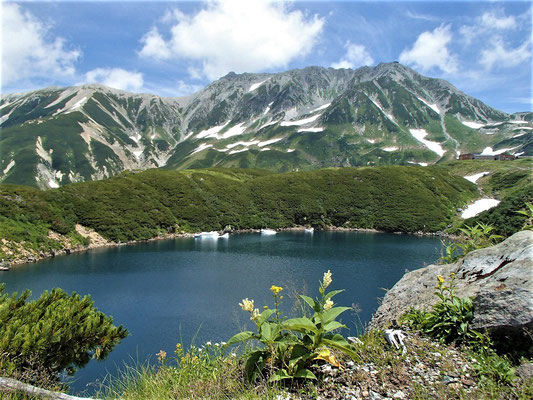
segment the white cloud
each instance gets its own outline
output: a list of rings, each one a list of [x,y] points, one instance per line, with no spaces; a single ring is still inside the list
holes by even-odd
[[[2,7],[1,48],[2,52],[2,75],[1,79],[3,85],[9,85],[22,80],[43,77],[56,78],[75,75],[75,63],[81,54],[78,50],[68,49],[65,41],[62,37],[50,37],[50,27],[30,13],[25,11],[17,4],[3,2]]]
[[[185,96],[196,92],[202,89],[204,87],[201,85],[196,85],[188,83],[182,80],[177,81],[177,85],[174,96]]]
[[[502,10],[493,10],[484,13],[479,19],[480,25],[485,27],[489,29],[496,29],[500,30],[511,29],[516,28],[516,21],[514,16],[506,16]]]
[[[194,15],[186,15],[177,10],[164,16],[166,21],[174,20],[168,40],[163,37],[155,27],[140,40],[143,46],[138,55],[144,57],[163,60],[173,58],[182,58],[192,61],[195,72],[200,70],[202,74],[210,79],[216,79],[230,71],[241,72],[256,72],[278,67],[286,67],[293,59],[306,56],[310,52],[323,28],[324,20],[316,15],[309,16],[298,10],[290,10],[285,3],[272,0],[214,0],[207,2],[203,9]]]
[[[496,9],[484,12],[481,16],[477,17],[473,25],[463,25],[459,31],[462,35],[467,45],[471,44],[473,40],[481,35],[493,33],[497,31],[513,30],[519,27],[519,24],[515,16],[506,16],[502,9]]]
[[[143,86],[143,74],[138,72],[133,72],[118,68],[97,68],[86,73],[85,78],[87,83],[95,83],[97,82],[117,89],[129,91],[140,91]]]
[[[482,50],[479,62],[484,66],[486,70],[490,70],[496,67],[502,67],[507,68],[516,66],[530,60],[531,54],[531,42],[528,40],[518,47],[513,49],[511,48],[506,48],[502,38],[496,37],[491,40],[491,46]]]
[[[447,73],[452,73],[457,71],[458,66],[457,57],[449,51],[448,46],[451,43],[452,35],[449,24],[448,26],[441,25],[431,32],[427,31],[420,34],[411,49],[404,49],[400,55],[399,62],[412,65],[416,68],[424,71],[428,71],[434,68],[438,68]]]
[[[331,67],[336,68],[354,68],[367,65],[372,65],[374,62],[374,60],[363,45],[352,44],[349,40],[345,45],[346,50],[347,49],[346,53],[341,60],[337,62],[332,64]]]

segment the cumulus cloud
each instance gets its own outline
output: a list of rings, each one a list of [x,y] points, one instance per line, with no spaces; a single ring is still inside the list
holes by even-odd
[[[178,58],[190,60],[193,64],[191,70],[197,78],[200,74],[211,79],[216,79],[230,71],[241,72],[254,72],[287,66],[289,62],[297,58],[306,56],[314,46],[323,28],[324,20],[317,15],[309,16],[298,10],[291,10],[285,3],[272,0],[214,0],[206,3],[203,9],[193,15],[185,15],[178,10],[165,14],[165,21],[173,24],[166,40],[158,28],[154,28],[141,38],[142,48],[139,52],[139,56],[159,60]]]
[[[2,50],[2,85],[9,85],[27,79],[43,77],[56,77],[73,76],[75,72],[75,64],[81,53],[75,49],[68,49],[65,40],[60,37],[50,37],[50,27],[15,3],[3,3],[1,46]]]
[[[403,50],[399,58],[399,62],[411,65],[420,70],[428,71],[434,68],[438,68],[447,73],[451,73],[456,72],[458,67],[457,56],[451,53],[448,47],[452,39],[452,34],[449,26],[442,25],[431,31],[426,31],[419,35],[412,48]]]
[[[331,67],[336,68],[354,68],[367,65],[372,65],[374,62],[374,60],[366,49],[365,46],[361,45],[353,44],[348,41],[345,45],[346,50],[346,54],[339,61],[332,64]]]
[[[118,68],[98,68],[90,71],[85,74],[85,79],[87,83],[98,83],[118,89],[129,91],[138,91],[142,89],[144,81],[143,80],[143,74],[138,72],[133,72]]]
[[[492,39],[490,47],[486,48],[481,51],[480,63],[484,66],[486,70],[490,70],[496,67],[513,67],[530,60],[531,54],[531,41],[528,40],[518,47],[516,48],[506,48],[502,38],[496,37]]]

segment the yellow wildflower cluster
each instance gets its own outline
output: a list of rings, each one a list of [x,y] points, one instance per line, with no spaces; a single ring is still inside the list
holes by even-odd
[[[239,306],[245,311],[252,313],[254,308],[254,300],[250,300],[247,298],[246,298],[242,300],[242,303],[239,303]]]
[[[332,275],[329,269],[328,271],[324,273],[323,280],[323,285],[322,283],[323,289],[325,289],[331,284],[332,280]]]
[[[324,311],[326,311],[332,308],[334,304],[332,300],[330,299],[329,299],[325,302],[324,307]]]
[[[275,296],[279,294],[283,289],[282,287],[278,286],[272,285],[270,289]]]

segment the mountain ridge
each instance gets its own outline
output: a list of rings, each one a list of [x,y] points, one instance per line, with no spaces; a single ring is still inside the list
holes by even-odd
[[[464,93],[447,81],[426,77],[399,63],[382,63],[377,66],[354,69],[335,69],[314,66],[277,73],[229,73],[196,93],[182,97],[165,97],[144,93],[133,93],[94,84],[63,88],[50,87],[26,93],[3,95],[0,101],[0,146],[4,149],[0,155],[0,182],[17,183],[43,188],[60,186],[72,182],[92,180],[112,176],[124,170],[160,167],[171,169],[217,167],[252,167],[283,171],[341,166],[404,164],[428,164],[456,158],[459,153],[481,151],[487,148],[492,152],[507,151],[524,155],[533,155],[532,123],[529,113],[512,115],[499,111]]]

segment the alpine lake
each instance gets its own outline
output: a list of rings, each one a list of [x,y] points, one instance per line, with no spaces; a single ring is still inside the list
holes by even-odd
[[[8,272],[0,272],[0,282],[6,283],[6,293],[21,292],[28,287],[35,299],[45,290],[59,287],[70,293],[74,291],[82,295],[90,294],[98,309],[113,317],[116,325],[121,324],[131,332],[104,361],[92,361],[69,379],[72,393],[94,393],[107,374],[115,375],[126,366],[157,362],[157,354],[161,349],[172,355],[177,344],[202,346],[207,341],[222,343],[244,328],[254,329],[248,313],[241,310],[238,304],[245,298],[254,299],[256,307],[273,306],[270,285],[283,286],[283,310],[286,316],[294,316],[293,307],[296,293],[318,297],[318,285],[327,269],[332,271],[333,282],[328,289],[346,289],[334,298],[336,305],[353,306],[353,311],[344,312],[339,319],[348,327],[341,332],[345,337],[358,335],[374,313],[387,289],[392,287],[407,270],[413,270],[434,262],[441,256],[442,246],[440,238],[378,233],[335,231],[292,231],[269,235],[255,233],[231,235],[227,238],[181,238],[147,242],[132,245],[95,249],[17,267]]]

